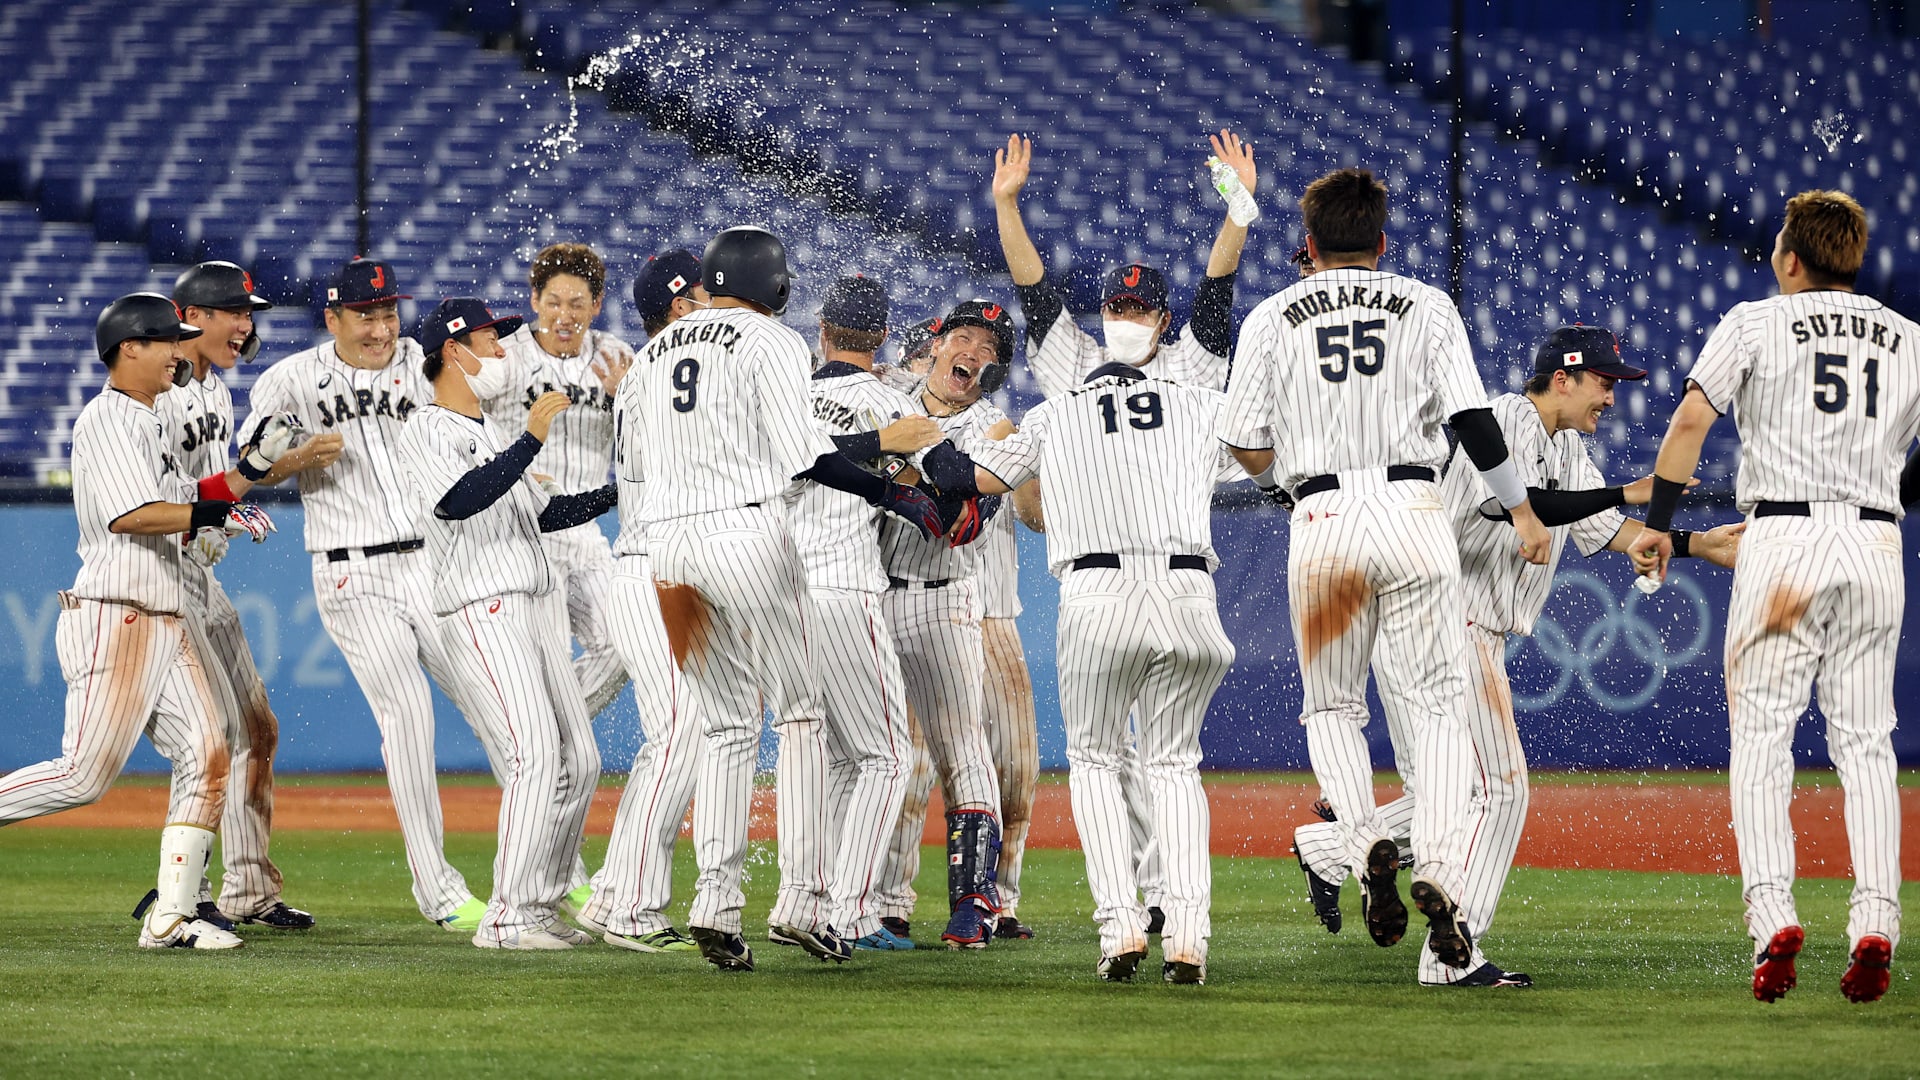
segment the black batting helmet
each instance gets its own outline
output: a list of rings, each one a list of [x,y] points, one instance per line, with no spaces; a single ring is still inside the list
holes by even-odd
[[[108,362],[123,341],[133,340],[191,339],[201,335],[203,330],[185,322],[173,301],[164,295],[151,292],[140,292],[121,297],[110,304],[101,312],[96,325],[96,344],[101,361]]]
[[[736,297],[766,307],[776,316],[785,313],[790,295],[791,274],[787,264],[784,246],[771,232],[753,226],[739,226],[722,231],[707,246],[700,262],[704,287],[710,296]]]
[[[173,288],[173,299],[183,309],[194,306],[216,310],[238,310],[259,311],[273,308],[273,303],[254,293],[254,283],[249,272],[235,263],[224,261],[208,261],[191,266],[177,278]]]

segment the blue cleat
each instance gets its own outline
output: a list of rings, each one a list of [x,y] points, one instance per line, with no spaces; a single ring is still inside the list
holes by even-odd
[[[909,938],[897,934],[883,926],[875,932],[857,939],[853,943],[854,949],[874,951],[903,951],[915,949],[915,943]]]

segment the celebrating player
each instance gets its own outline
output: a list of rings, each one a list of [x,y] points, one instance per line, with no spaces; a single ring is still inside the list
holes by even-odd
[[[694,796],[705,744],[700,710],[688,680],[677,670],[660,608],[641,514],[646,481],[638,379],[629,376],[621,380],[614,398],[614,463],[621,527],[615,543],[608,612],[611,637],[633,682],[643,738],[617,809],[604,865],[593,878],[590,899],[575,908],[575,921],[615,946],[645,953],[694,951],[693,940],[675,928],[665,912],[671,898],[674,849],[681,825]],[[637,309],[650,336],[657,336],[678,317],[706,306],[698,257],[677,249],[651,257],[632,287]]]
[[[157,886],[137,908],[142,948],[238,949],[243,940],[197,914],[198,894],[225,801],[229,752],[200,636],[188,626],[187,568],[181,537],[210,527],[263,539],[270,525],[256,508],[234,504],[292,443],[299,428],[281,417],[262,424],[259,441],[240,465],[196,482],[182,471],[154,402],[189,373],[180,343],[202,335],[164,295],[136,292],[105,307],[95,326],[98,354],[108,371],[107,388],[85,405],[73,427],[71,464],[82,566],[71,589],[61,591],[57,647],[68,685],[62,756],[0,776],[0,825],[96,802],[117,778],[144,731],[173,768]]]
[[[1893,679],[1904,595],[1900,529],[1902,458],[1920,430],[1920,382],[1907,352],[1920,344],[1920,326],[1853,289],[1867,247],[1867,216],[1855,200],[1842,192],[1813,190],[1791,198],[1770,259],[1780,294],[1733,306],[1703,346],[1659,452],[1647,521],[1628,551],[1656,556],[1646,572],[1662,576],[1684,539],[1670,530],[1671,518],[1713,422],[1733,408],[1742,449],[1736,483],[1736,504],[1750,517],[1733,583],[1725,646],[1731,749],[1729,783],[1749,933],[1757,950],[1751,989],[1760,1002],[1776,1001],[1796,985],[1796,959],[1806,939],[1792,898],[1796,855],[1789,813],[1793,790],[1792,736],[1816,682],[1831,756],[1840,778],[1854,879],[1849,922],[1850,959],[1839,988],[1851,1002],[1873,1002],[1886,992],[1900,929],[1900,805],[1891,735],[1896,724]]]
[[[775,321],[787,306],[790,277],[782,243],[765,230],[744,227],[725,230],[710,243],[700,264],[712,307],[688,314],[648,343],[634,367],[642,454],[648,479],[642,516],[669,637],[679,668],[693,682],[706,713],[707,748],[694,815],[699,874],[689,922],[705,959],[725,970],[753,970],[753,954],[741,935],[743,869],[756,745],[764,707],[772,710],[782,746],[776,775],[782,886],[772,922],[815,956],[843,962],[852,952],[829,924],[799,922],[813,893],[799,886],[826,880],[826,762],[822,698],[804,573],[778,502],[796,479],[813,479],[912,517],[933,535],[945,531],[932,502],[915,490],[882,480],[846,459],[813,423],[806,402],[807,349],[797,334]]]
[[[1316,273],[1261,303],[1246,322],[1219,435],[1260,486],[1287,488],[1295,499],[1288,556],[1289,608],[1303,679],[1302,719],[1315,774],[1338,817],[1346,862],[1363,878],[1363,916],[1376,943],[1392,946],[1405,933],[1407,913],[1396,886],[1399,852],[1374,803],[1363,691],[1371,661],[1384,699],[1403,709],[1419,788],[1412,839],[1418,864],[1410,893],[1429,923],[1429,948],[1450,968],[1468,965],[1472,947],[1454,898],[1461,895],[1468,844],[1472,749],[1464,724],[1464,643],[1459,614],[1460,556],[1434,482],[1448,449],[1439,424],[1444,417],[1519,532],[1510,541],[1529,562],[1545,562],[1552,540],[1534,512],[1477,377],[1460,316],[1445,293],[1376,268],[1385,247],[1386,190],[1367,170],[1342,168],[1313,181],[1300,200]]]
[[[504,363],[485,365],[474,386],[488,417],[505,432],[523,428],[530,404],[545,392],[562,392],[576,405],[556,417],[535,461],[534,473],[549,477],[560,492],[572,494],[594,490],[606,484],[613,438],[612,408],[615,391],[633,358],[629,345],[593,327],[604,301],[607,268],[588,245],[561,242],[542,249],[530,264],[531,305],[537,321],[502,337]],[[615,698],[628,679],[610,636],[604,603],[609,593],[613,554],[597,525],[588,524],[543,535],[542,540],[563,581],[570,627],[582,650],[574,664],[589,715],[596,715]]]
[[[183,570],[188,600],[187,618],[208,668],[230,747],[230,786],[221,828],[225,873],[218,906],[205,894],[198,905],[199,917],[229,930],[235,921],[281,929],[307,929],[315,925],[312,915],[286,905],[281,896],[282,876],[268,855],[273,806],[273,763],[279,728],[235,609],[211,568],[227,553],[227,532],[219,527],[196,532],[186,547],[190,565]],[[232,394],[215,369],[229,370],[259,347],[253,316],[273,305],[254,293],[250,274],[232,262],[212,261],[193,265],[174,282],[173,299],[186,322],[204,331],[180,346],[193,367],[190,379],[154,401],[183,471],[193,476],[225,472],[233,428]],[[262,482],[274,483],[305,468],[324,468],[340,455],[343,440],[336,432],[317,436],[283,454]]]
[[[1129,715],[1138,707],[1139,748],[1152,789],[1153,829],[1166,864],[1162,978],[1172,983],[1204,983],[1210,933],[1209,808],[1199,775],[1201,726],[1213,695],[1236,654],[1220,623],[1210,571],[1219,563],[1210,543],[1210,493],[1224,469],[1215,430],[1223,400],[1221,393],[1148,376],[1132,365],[1112,361],[1094,371],[1081,388],[1048,399],[1025,416],[1022,433],[978,449],[980,465],[1010,486],[1045,477],[1049,568],[1061,581],[1058,647],[1061,708],[1067,727],[1073,814],[1084,852],[1101,940],[1096,974],[1105,981],[1130,981],[1147,952],[1149,913],[1138,897],[1122,776]],[[1115,474],[1141,481],[1115,487]]]
[[[521,327],[520,317],[495,317],[479,299],[458,298],[442,301],[421,323],[422,373],[434,386],[434,399],[407,420],[398,453],[428,544],[432,606],[448,667],[469,693],[473,726],[489,746],[502,786],[492,895],[472,942],[483,949],[562,950],[592,941],[591,936],[560,921],[556,909],[567,893],[599,772],[599,755],[571,661],[560,573],[537,534],[581,526],[614,506],[614,486],[549,497],[528,473],[554,419],[571,404],[564,392],[543,392],[528,409],[525,433],[508,445],[485,418],[475,388],[485,367],[505,357],[498,337]]]
[[[392,268],[382,261],[357,258],[341,266],[328,286],[325,321],[332,340],[280,360],[263,373],[252,389],[251,431],[278,412],[292,414],[311,432],[353,435],[335,463],[298,472],[317,608],[322,624],[348,663],[379,727],[391,798],[400,823],[417,906],[424,916],[451,931],[474,933],[486,905],[475,897],[443,852],[443,820],[435,771],[433,702],[421,666],[471,719],[462,689],[451,675],[435,625],[421,527],[396,455],[403,424],[417,407],[433,398],[416,341],[401,336],[397,302],[404,298]]]
[[[1517,555],[1504,513],[1490,510],[1488,489],[1471,469],[1449,469],[1440,490],[1459,542],[1467,635],[1465,722],[1474,747],[1475,817],[1460,906],[1474,945],[1473,957],[1466,969],[1451,968],[1423,953],[1419,978],[1424,984],[1469,987],[1531,987],[1529,975],[1506,971],[1486,960],[1481,950],[1524,827],[1530,787],[1506,671],[1506,635],[1529,636],[1551,590],[1554,569],[1569,537],[1586,556],[1602,550],[1624,551],[1641,526],[1618,511],[1619,504],[1644,505],[1652,493],[1650,476],[1621,487],[1605,487],[1580,435],[1593,433],[1603,412],[1612,406],[1615,382],[1644,378],[1645,371],[1622,362],[1615,335],[1600,327],[1568,326],[1550,333],[1535,353],[1534,373],[1521,394],[1501,395],[1490,406],[1534,507],[1554,539],[1545,566],[1536,566]],[[1338,825],[1319,821],[1295,830],[1295,843],[1317,915],[1331,933],[1339,930],[1338,890],[1346,875]],[[1733,524],[1690,535],[1692,554],[1722,566],[1731,566],[1743,526]],[[1405,795],[1381,807],[1381,819],[1396,840],[1408,838],[1413,822],[1417,773],[1411,774]],[[1388,716],[1397,758],[1404,758],[1404,716]]]

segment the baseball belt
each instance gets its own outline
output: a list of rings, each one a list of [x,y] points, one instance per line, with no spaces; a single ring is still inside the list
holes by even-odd
[[[1338,489],[1341,485],[1337,475],[1327,474],[1308,478],[1300,483],[1293,492],[1296,501],[1321,492]],[[1437,478],[1434,470],[1426,466],[1406,465],[1393,465],[1386,468],[1387,481],[1401,481],[1410,480],[1433,481]]]
[[[347,561],[356,551],[366,557],[397,553],[405,553],[419,550],[424,547],[424,539],[412,539],[376,545],[359,549],[342,548],[338,549],[331,549],[326,552],[327,559],[331,562]]]
[[[1092,553],[1075,558],[1071,568],[1076,571],[1097,568],[1119,569],[1121,565],[1121,556],[1113,553]],[[1196,570],[1207,571],[1209,568],[1205,557],[1193,555],[1172,555],[1167,557],[1167,565],[1169,570]]]
[[[1781,516],[1804,517],[1811,516],[1810,504],[1804,501],[1798,502],[1762,501],[1755,504],[1751,515],[1755,517],[1772,517]],[[1898,518],[1893,512],[1864,507],[1859,509],[1859,519],[1865,521],[1896,523]]]

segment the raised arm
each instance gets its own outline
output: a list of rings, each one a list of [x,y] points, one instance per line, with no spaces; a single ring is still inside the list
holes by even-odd
[[[1210,252],[1205,275],[1210,278],[1221,278],[1234,274],[1237,270],[1248,234],[1248,226],[1236,224],[1230,213],[1224,220]],[[1209,136],[1214,155],[1232,167],[1250,195],[1256,190],[1257,171],[1252,155],[1250,142],[1244,142],[1224,127],[1217,135]],[[1005,228],[1003,224],[1002,233],[1004,246]]]
[[[1039,283],[1044,277],[1044,264],[1028,233],[1018,205],[1018,196],[1028,179],[1032,152],[1030,139],[1017,135],[1009,137],[1007,147],[995,153],[995,170],[991,187],[1003,253],[1014,285],[1029,286]]]

